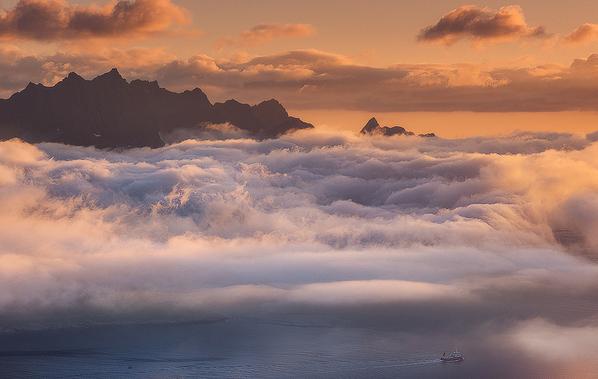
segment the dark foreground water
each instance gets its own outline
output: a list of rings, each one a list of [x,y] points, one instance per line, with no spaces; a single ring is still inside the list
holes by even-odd
[[[11,333],[0,335],[0,378],[208,378],[213,377],[240,378],[247,377],[270,378],[297,377],[324,378],[405,378],[550,377],[592,376],[592,372],[576,372],[571,376],[561,369],[532,362],[525,362],[483,345],[485,341],[464,341],[462,348],[466,355],[466,362],[450,364],[441,363],[438,358],[442,350],[450,349],[448,336],[416,336],[393,332],[360,328],[337,327],[328,325],[292,323],[269,320],[239,319],[219,322],[159,325],[109,326]]]

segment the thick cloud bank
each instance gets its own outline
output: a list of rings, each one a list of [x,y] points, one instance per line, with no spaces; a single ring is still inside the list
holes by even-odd
[[[451,140],[408,137],[374,138],[302,132],[274,140],[258,141],[246,139],[190,140],[153,150],[104,151],[53,144],[30,145],[16,140],[0,142],[0,325],[3,329],[74,325],[90,323],[179,321],[251,315],[310,315],[329,318],[348,324],[409,331],[504,330],[500,342],[534,355],[545,339],[577,339],[584,346],[595,346],[586,333],[597,333],[595,318],[598,270],[593,262],[598,248],[598,145],[583,137],[564,134],[518,134],[501,138]]]
[[[0,38],[17,39],[28,39],[49,41],[56,40],[92,38],[120,38],[127,36],[165,31],[169,29],[175,23],[185,21],[186,17],[183,9],[174,4],[169,0],[124,0],[108,4],[102,7],[74,5],[65,0],[19,0],[13,8],[8,10],[0,10]]]
[[[233,98],[250,103],[256,103],[274,97],[290,109],[329,109],[360,110],[374,113],[389,111],[440,111],[515,112],[598,111],[598,53],[583,59],[576,59],[568,66],[549,64],[525,67],[492,67],[474,64],[399,64],[386,67],[377,67],[361,65],[344,56],[316,50],[298,50],[231,61],[200,54],[184,59],[178,59],[162,50],[140,48],[128,50],[102,49],[92,53],[60,53],[47,56],[31,55],[14,46],[0,46],[0,97],[7,97],[25,87],[29,81],[53,85],[73,71],[90,79],[115,67],[129,80],[140,78],[158,81],[164,87],[176,91],[184,91],[196,86],[202,88],[214,102]]]

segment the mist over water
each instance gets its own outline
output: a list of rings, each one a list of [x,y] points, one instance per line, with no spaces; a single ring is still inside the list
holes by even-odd
[[[214,376],[417,377],[459,377],[493,373],[498,377],[519,376],[591,377],[596,371],[598,331],[598,234],[598,146],[594,138],[558,133],[519,133],[507,137],[454,139],[404,137],[378,138],[307,131],[261,142],[236,136],[229,139],[187,140],[158,149],[100,150],[54,144],[31,145],[14,139],[0,144],[0,366],[13,377],[52,372],[58,377],[80,373],[138,377]],[[440,354],[456,347],[465,352],[467,360],[456,367],[438,363]]]

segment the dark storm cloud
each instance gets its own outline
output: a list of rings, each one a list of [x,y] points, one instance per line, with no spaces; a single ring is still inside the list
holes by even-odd
[[[464,38],[470,38],[479,41],[513,40],[525,37],[547,37],[543,27],[530,27],[525,20],[521,7],[513,5],[502,7],[498,11],[471,5],[467,5],[456,8],[440,18],[436,24],[424,28],[418,36],[418,40],[426,42],[441,42],[449,44]]]
[[[111,5],[100,7],[75,6],[64,0],[19,0],[13,8],[0,12],[0,38],[30,39],[37,40],[53,40],[76,39],[94,37],[120,37],[162,31],[166,30],[174,23],[186,20],[183,10],[168,0],[123,0]]]

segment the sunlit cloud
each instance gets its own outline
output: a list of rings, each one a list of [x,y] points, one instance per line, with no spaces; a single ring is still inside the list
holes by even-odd
[[[184,10],[169,0],[123,0],[103,6],[86,6],[70,4],[67,0],[19,0],[14,8],[6,10],[0,13],[0,38],[39,40],[37,41],[77,40],[87,38],[118,38],[144,35],[166,31],[177,24],[187,22],[188,18]]]
[[[202,65],[196,65],[194,59],[178,60],[159,69],[156,75],[161,84],[181,90],[190,84],[206,86],[225,97],[236,97],[241,92],[248,102],[274,96],[290,107],[309,109],[335,109],[375,111],[491,111],[511,112],[540,111],[595,110],[596,104],[592,78],[598,77],[598,68],[594,54],[585,59],[577,59],[569,67],[549,64],[537,66],[510,68],[495,68],[471,64],[436,65],[432,64],[400,64],[387,67],[375,67],[359,65],[345,57],[314,50],[304,50],[256,57],[241,63],[210,59],[209,71]],[[201,61],[206,62],[205,55]]]
[[[532,27],[527,24],[521,7],[514,5],[502,7],[497,10],[471,5],[463,5],[442,16],[436,24],[424,28],[418,35],[418,40],[425,42],[439,42],[447,44],[451,44],[463,39],[470,39],[480,42],[487,41],[491,42],[517,40],[523,38],[545,38],[547,35],[543,27]]]
[[[584,23],[577,28],[572,32],[566,36],[565,35],[565,40],[570,43],[587,43],[592,42],[598,40],[598,24]]]
[[[291,109],[337,109],[375,112],[396,111],[443,111],[520,112],[587,111],[598,110],[597,102],[598,55],[591,55],[584,59],[576,59],[568,66],[553,64],[523,67],[491,67],[473,64],[401,64],[384,67],[362,66],[341,55],[315,50],[298,50],[254,57],[239,61],[215,58],[204,54],[198,54],[186,59],[180,59],[160,49],[134,49],[126,50],[103,48],[93,52],[65,52],[47,56],[28,55],[16,48],[4,47],[0,51],[0,92],[5,98],[25,87],[29,81],[52,85],[74,70],[87,78],[98,75],[116,66],[130,80],[138,78],[156,80],[164,87],[177,91],[201,87],[213,101],[234,98],[253,104],[274,97]]]

